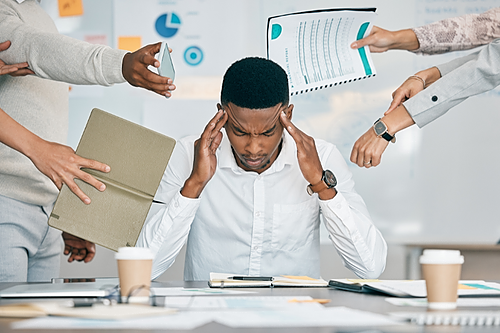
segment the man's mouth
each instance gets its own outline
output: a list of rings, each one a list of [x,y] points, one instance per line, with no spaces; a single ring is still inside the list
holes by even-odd
[[[244,157],[243,157],[245,164],[246,164],[251,167],[255,167],[258,166],[264,161],[265,157],[261,157],[256,159],[251,159]]]

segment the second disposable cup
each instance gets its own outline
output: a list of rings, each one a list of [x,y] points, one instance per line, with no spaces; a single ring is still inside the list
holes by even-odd
[[[465,259],[458,250],[428,250],[424,250],[423,254],[420,258],[420,262],[424,279],[426,283],[428,305],[429,309],[442,310],[456,309],[456,302],[458,295],[458,285],[461,273],[461,267]]]
[[[130,247],[124,247],[119,249],[115,256],[117,262],[121,296],[122,296],[122,301],[145,303],[149,302],[153,256],[152,252],[148,248]]]

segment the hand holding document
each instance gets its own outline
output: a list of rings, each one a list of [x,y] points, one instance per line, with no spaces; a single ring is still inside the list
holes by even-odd
[[[374,8],[366,8],[362,9],[339,9],[317,10],[275,16],[268,19],[267,36],[267,57],[279,64],[287,73],[290,91],[292,96],[363,79],[377,75],[371,58],[369,48],[365,47],[355,50],[350,47],[351,43],[368,35],[371,30],[373,22],[376,16]]]

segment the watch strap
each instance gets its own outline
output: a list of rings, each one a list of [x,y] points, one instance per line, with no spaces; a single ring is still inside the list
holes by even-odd
[[[392,141],[394,137],[391,135],[386,131],[387,132],[382,133],[381,137],[390,142],[391,141]]]
[[[309,185],[309,187],[313,193],[318,193],[323,190],[328,188],[328,187],[324,180],[322,178],[321,181],[318,183],[314,185]]]

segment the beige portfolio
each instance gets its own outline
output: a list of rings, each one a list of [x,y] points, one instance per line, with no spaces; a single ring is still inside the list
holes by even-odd
[[[101,192],[90,185],[78,179],[74,179],[78,185],[91,199],[91,205],[85,205],[66,185],[62,187],[48,222],[50,226],[116,251],[120,247],[135,246],[138,237],[175,145],[176,140],[98,109],[93,109],[90,116],[76,152],[80,156],[102,162],[110,166],[111,172],[105,173],[90,169],[82,169],[101,181],[106,185],[106,190]]]

